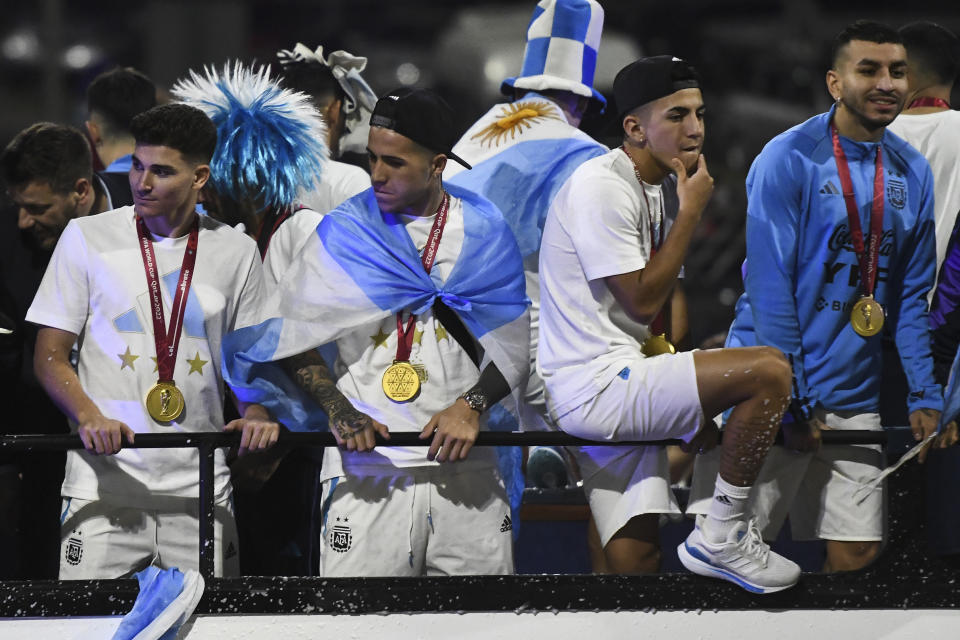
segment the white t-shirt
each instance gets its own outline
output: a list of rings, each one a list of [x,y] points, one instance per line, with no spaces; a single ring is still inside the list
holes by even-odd
[[[156,352],[147,287],[132,205],[108,212],[70,221],[58,243],[26,319],[34,323],[78,334],[78,374],[82,388],[106,417],[122,421],[137,433],[209,432],[222,430],[224,393],[221,372],[221,337],[228,332],[255,323],[263,286],[260,262],[254,242],[241,233],[208,217],[200,216],[200,229],[194,275],[188,297],[173,379],[185,397],[185,409],[180,419],[166,425],[153,422],[144,406],[145,393],[158,381],[154,359]],[[81,450],[68,452],[62,495],[92,500],[107,499],[118,504],[138,505],[153,496],[198,496],[198,454],[196,448],[124,449],[114,456],[95,456]],[[177,238],[155,238],[153,245],[159,272],[167,326],[187,240],[187,235]],[[215,489],[218,499],[230,493],[229,474],[222,449],[216,452]]]
[[[396,314],[381,321],[360,327],[353,333],[336,341],[339,356],[335,369],[339,389],[357,409],[384,424],[393,432],[419,432],[435,414],[453,404],[456,399],[479,380],[479,369],[457,342],[435,318],[431,310],[417,317],[410,363],[425,366],[427,375],[418,397],[408,403],[395,403],[386,397],[382,388],[382,375],[397,357],[398,334]],[[378,447],[367,453],[349,453],[330,446],[325,452],[322,474],[325,479],[340,475],[343,471],[357,473],[381,473],[388,469],[438,465],[426,459],[427,447]],[[447,280],[460,253],[464,236],[462,201],[451,197],[448,216],[430,275],[439,284]],[[418,251],[422,252],[436,216],[405,218],[406,228]],[[496,465],[496,452],[490,447],[472,448],[467,460],[456,463],[457,470],[491,467]],[[405,312],[402,325],[406,328],[408,317]],[[485,420],[481,417],[481,429]]]
[[[937,277],[946,253],[947,247],[960,207],[960,111],[947,110],[941,112],[926,114],[901,114],[887,128],[905,140],[927,158],[932,170],[934,179],[935,204],[934,208],[937,257]],[[930,289],[931,300],[934,291]]]
[[[664,207],[660,185],[640,184],[635,176],[632,161],[619,147],[604,155],[587,161],[576,170],[557,194],[548,214],[540,250],[541,309],[537,367],[546,387],[548,407],[556,418],[579,406],[603,390],[622,369],[643,356],[639,344],[649,336],[648,328],[631,320],[616,301],[603,278],[644,269],[650,257],[652,220],[653,236],[659,241]],[[664,228],[664,238],[670,227],[669,218]]]
[[[356,166],[333,160],[328,160],[318,183],[313,190],[300,192],[297,204],[323,214],[327,213],[349,198],[370,188],[371,184],[370,176],[362,169]]]
[[[284,273],[288,269],[322,219],[323,215],[311,209],[302,209],[295,212],[290,218],[283,222],[272,236],[263,262],[265,283],[268,290],[272,290],[277,284]]]

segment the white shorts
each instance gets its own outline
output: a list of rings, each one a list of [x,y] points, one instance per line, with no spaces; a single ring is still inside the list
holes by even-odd
[[[703,422],[692,351],[638,360],[624,370],[597,396],[560,417],[557,421],[562,430],[576,436],[598,440],[658,440],[676,438],[688,441],[694,437]],[[646,513],[681,513],[669,484],[669,467],[664,447],[605,447],[571,448],[578,462],[585,492],[603,544],[607,544],[613,535],[633,517]]]
[[[669,467],[665,448],[660,446],[644,447],[625,447],[606,446],[602,447],[569,447],[579,466],[584,490],[603,545],[607,544],[613,536],[633,517],[647,513],[662,513],[677,514],[681,512],[669,483]]]
[[[692,439],[701,426],[702,417],[693,352],[682,352],[638,359],[625,368],[599,393],[588,401],[557,418],[556,422],[562,430],[572,435],[587,439],[613,441],[638,441],[677,438],[687,441]]]
[[[494,468],[458,472],[454,464],[435,467],[390,470],[389,474],[340,476],[324,481],[322,495],[323,539],[319,574],[326,577],[509,574],[514,573],[510,506],[498,470]]]
[[[59,579],[64,580],[126,578],[150,565],[162,568],[199,569],[199,511],[197,498],[153,498],[149,507],[115,506],[104,500],[95,501],[64,497],[61,521],[61,547]],[[218,577],[239,576],[238,540],[230,496],[215,503],[214,535],[215,541],[214,574]]]
[[[885,489],[872,491],[860,502],[863,492],[853,497],[858,488],[874,479],[883,470],[883,454],[880,445],[823,445],[816,453],[797,453],[775,445],[768,455],[750,495],[749,512],[757,521],[765,539],[774,540],[789,514],[793,540],[882,541],[885,523]],[[697,457],[687,514],[707,513],[719,468],[720,452],[719,448]],[[836,412],[831,414],[819,409],[815,415],[834,430],[881,430],[879,413]]]

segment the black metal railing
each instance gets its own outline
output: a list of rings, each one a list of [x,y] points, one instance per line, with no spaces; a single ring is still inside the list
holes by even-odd
[[[954,568],[927,555],[923,542],[922,473],[917,465],[909,465],[890,478],[889,540],[880,558],[865,570],[840,574],[806,574],[797,587],[779,594],[755,596],[730,585],[688,574],[663,574],[638,576],[538,575],[407,578],[348,578],[272,577],[213,578],[213,477],[215,448],[239,445],[239,434],[209,433],[137,434],[136,448],[190,447],[199,449],[199,485],[201,521],[198,545],[200,569],[208,585],[198,613],[366,613],[370,612],[664,609],[729,608],[733,609],[899,607],[954,608],[960,606],[960,587],[954,587]],[[135,580],[58,581],[0,581],[0,617],[122,614],[129,610],[138,591]],[[551,432],[524,433],[482,432],[475,446],[668,444],[676,441],[600,443]],[[891,458],[913,441],[905,427],[879,431],[824,431],[823,444],[897,444]],[[26,452],[83,448],[79,436],[14,435],[0,437],[0,452]],[[331,433],[283,433],[279,443],[288,446],[335,446]],[[417,433],[392,433],[389,442],[378,439],[378,445],[427,446]]]
[[[205,579],[214,578],[214,452],[217,448],[239,446],[240,433],[191,432],[171,434],[137,434],[134,445],[123,443],[123,448],[197,448],[199,453],[198,486],[200,513],[199,538],[199,570]],[[598,442],[574,437],[561,432],[480,432],[474,446],[549,446],[602,445],[618,446],[631,445],[658,445],[679,444],[680,440],[665,440],[638,442]],[[83,449],[83,443],[78,435],[27,435],[0,436],[0,451],[41,451]],[[823,444],[886,444],[888,434],[884,431],[824,431]],[[276,444],[286,446],[337,446],[332,433],[303,433],[287,432],[282,434]],[[377,446],[428,446],[430,441],[422,439],[414,432],[392,433],[389,441],[377,436]]]

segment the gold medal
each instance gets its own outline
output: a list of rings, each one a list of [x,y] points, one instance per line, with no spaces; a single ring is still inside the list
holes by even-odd
[[[420,377],[415,367],[407,361],[397,360],[385,370],[382,379],[382,387],[385,394],[391,401],[400,403],[409,401],[416,397],[420,390],[421,382]]]
[[[853,306],[851,312],[850,321],[853,328],[859,335],[866,337],[871,337],[877,334],[882,330],[884,322],[884,311],[881,305],[871,296],[863,296]]]
[[[157,422],[169,422],[175,420],[182,414],[184,407],[184,397],[173,381],[159,381],[156,385],[149,390],[146,396],[145,403],[149,415]]]
[[[647,357],[652,357],[664,354],[673,354],[677,352],[675,346],[666,339],[665,334],[651,335],[644,342],[641,347],[642,353]]]

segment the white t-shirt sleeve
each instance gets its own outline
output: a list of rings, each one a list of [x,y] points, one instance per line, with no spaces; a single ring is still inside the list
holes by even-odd
[[[292,217],[281,224],[272,237],[263,262],[264,278],[265,284],[268,290],[273,290],[305,244],[310,234],[314,233],[317,226],[322,219],[322,215],[310,209],[300,209]]]
[[[247,274],[241,285],[237,300],[237,304],[233,326],[228,330],[234,330],[257,324],[261,319],[261,306],[266,300],[263,271],[257,250],[253,247],[248,262]]]
[[[83,329],[88,318],[90,298],[87,248],[85,239],[78,225],[72,220],[67,226],[59,239],[38,290],[26,315],[26,320],[35,324],[56,328],[79,335]]]
[[[566,204],[568,208],[565,224],[586,276],[591,281],[609,276],[632,272],[644,268],[649,258],[649,248],[644,240],[650,236],[644,216],[638,215],[638,206],[635,195],[630,192],[625,184],[614,176],[589,176],[570,190]]]

